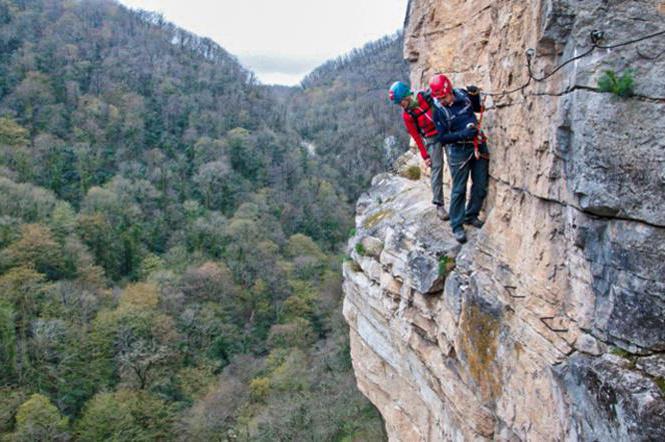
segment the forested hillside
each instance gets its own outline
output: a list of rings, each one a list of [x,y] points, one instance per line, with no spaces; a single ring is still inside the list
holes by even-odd
[[[340,184],[342,191],[354,201],[366,188],[371,178],[379,172],[386,170],[408,143],[408,137],[401,122],[401,108],[389,104],[386,92],[391,83],[397,80],[408,81],[408,66],[402,57],[403,37],[402,32],[368,44],[337,59],[329,61],[313,71],[302,82],[304,91],[296,95],[290,104],[289,123],[301,136],[315,147],[322,164],[327,166],[323,172],[329,179]]]
[[[155,14],[131,11],[109,0],[0,0],[0,440],[381,440],[384,436],[378,413],[356,390],[349,357],[347,332],[340,315],[341,245],[351,228],[352,198],[385,161],[382,151],[393,109],[385,105],[387,77],[404,77],[398,38],[386,39],[349,56],[349,61],[365,58],[382,69],[377,77],[354,70],[356,63],[331,62],[290,92],[262,86],[220,46],[174,27]],[[364,126],[370,130],[353,132],[358,122],[345,123],[363,108],[379,112]],[[359,163],[348,156],[358,153],[366,160]],[[318,144],[314,155],[305,142]]]

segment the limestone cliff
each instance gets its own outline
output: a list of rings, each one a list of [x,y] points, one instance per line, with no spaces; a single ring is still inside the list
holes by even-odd
[[[357,206],[356,234],[349,242],[352,261],[345,263],[345,316],[351,327],[351,352],[359,387],[382,412],[391,440],[665,440],[665,74],[665,55],[651,59],[665,49],[665,37],[661,37],[611,50],[599,49],[561,69],[545,82],[534,81],[523,91],[489,100],[485,121],[492,151],[490,194],[485,205],[486,225],[462,248],[453,241],[449,226],[437,220],[429,202],[432,195],[425,180],[414,181],[392,174],[378,175]],[[525,50],[534,48],[533,76],[538,77],[589,48],[591,30],[605,31],[603,44],[609,45],[665,29],[665,1],[516,0],[410,0],[405,28],[405,57],[411,62],[411,83],[421,87],[434,72],[448,72],[456,85],[477,84],[487,91],[511,90],[526,82]],[[636,81],[635,96],[625,100],[596,90],[597,80],[607,68],[619,72],[632,67]],[[404,157],[402,169],[418,161],[411,152]]]

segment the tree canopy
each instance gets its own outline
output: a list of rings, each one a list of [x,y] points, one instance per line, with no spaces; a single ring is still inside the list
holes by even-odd
[[[344,243],[351,227],[354,200],[374,173],[384,168],[395,147],[407,140],[395,109],[387,104],[386,91],[391,80],[406,77],[399,34],[387,37],[319,67],[296,88],[264,87],[235,58],[213,42],[182,30],[152,12],[131,11],[112,0],[0,0],[0,440],[384,440],[379,414],[356,389],[348,353],[348,332],[341,316],[341,263]]]

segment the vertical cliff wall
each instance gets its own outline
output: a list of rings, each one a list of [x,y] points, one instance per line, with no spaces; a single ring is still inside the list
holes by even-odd
[[[437,220],[429,202],[431,197],[427,183],[389,174],[379,175],[357,205],[357,233],[349,242],[352,261],[345,263],[345,315],[351,327],[351,350],[359,387],[382,412],[391,440],[665,440],[665,54],[665,40],[662,36],[611,50],[599,49],[559,70],[545,82],[533,82],[521,92],[489,99],[485,122],[492,150],[490,194],[485,206],[486,225],[462,248],[453,241],[449,226]],[[418,88],[435,72],[448,73],[456,85],[476,84],[488,91],[512,90],[528,80],[524,53],[529,48],[535,49],[533,71],[537,78],[558,64],[589,49],[591,30],[603,30],[606,46],[665,29],[665,1],[510,0],[410,0],[405,29],[405,56],[411,64],[411,82]],[[619,72],[632,67],[636,81],[635,96],[626,100],[596,90],[597,80],[607,68]],[[419,161],[410,153],[402,159],[402,169]]]

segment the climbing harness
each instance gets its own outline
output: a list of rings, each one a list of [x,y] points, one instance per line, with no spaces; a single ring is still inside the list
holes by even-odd
[[[485,104],[486,96],[483,97],[480,107],[480,112],[478,121],[477,128],[478,133],[473,137],[472,143],[474,147],[473,153],[459,166],[459,170],[461,170],[473,159],[477,160],[484,159],[489,161],[490,157],[489,153],[484,153],[480,152],[480,145],[487,142],[487,138],[482,129],[482,124],[485,108]]]
[[[485,104],[486,96],[484,96],[481,103],[480,109],[480,113],[477,127],[478,133],[474,136],[473,140],[474,148],[474,155],[476,160],[483,158],[489,161],[489,154],[480,153],[479,149],[479,145],[486,142],[487,138],[482,130],[482,124],[485,108]]]

